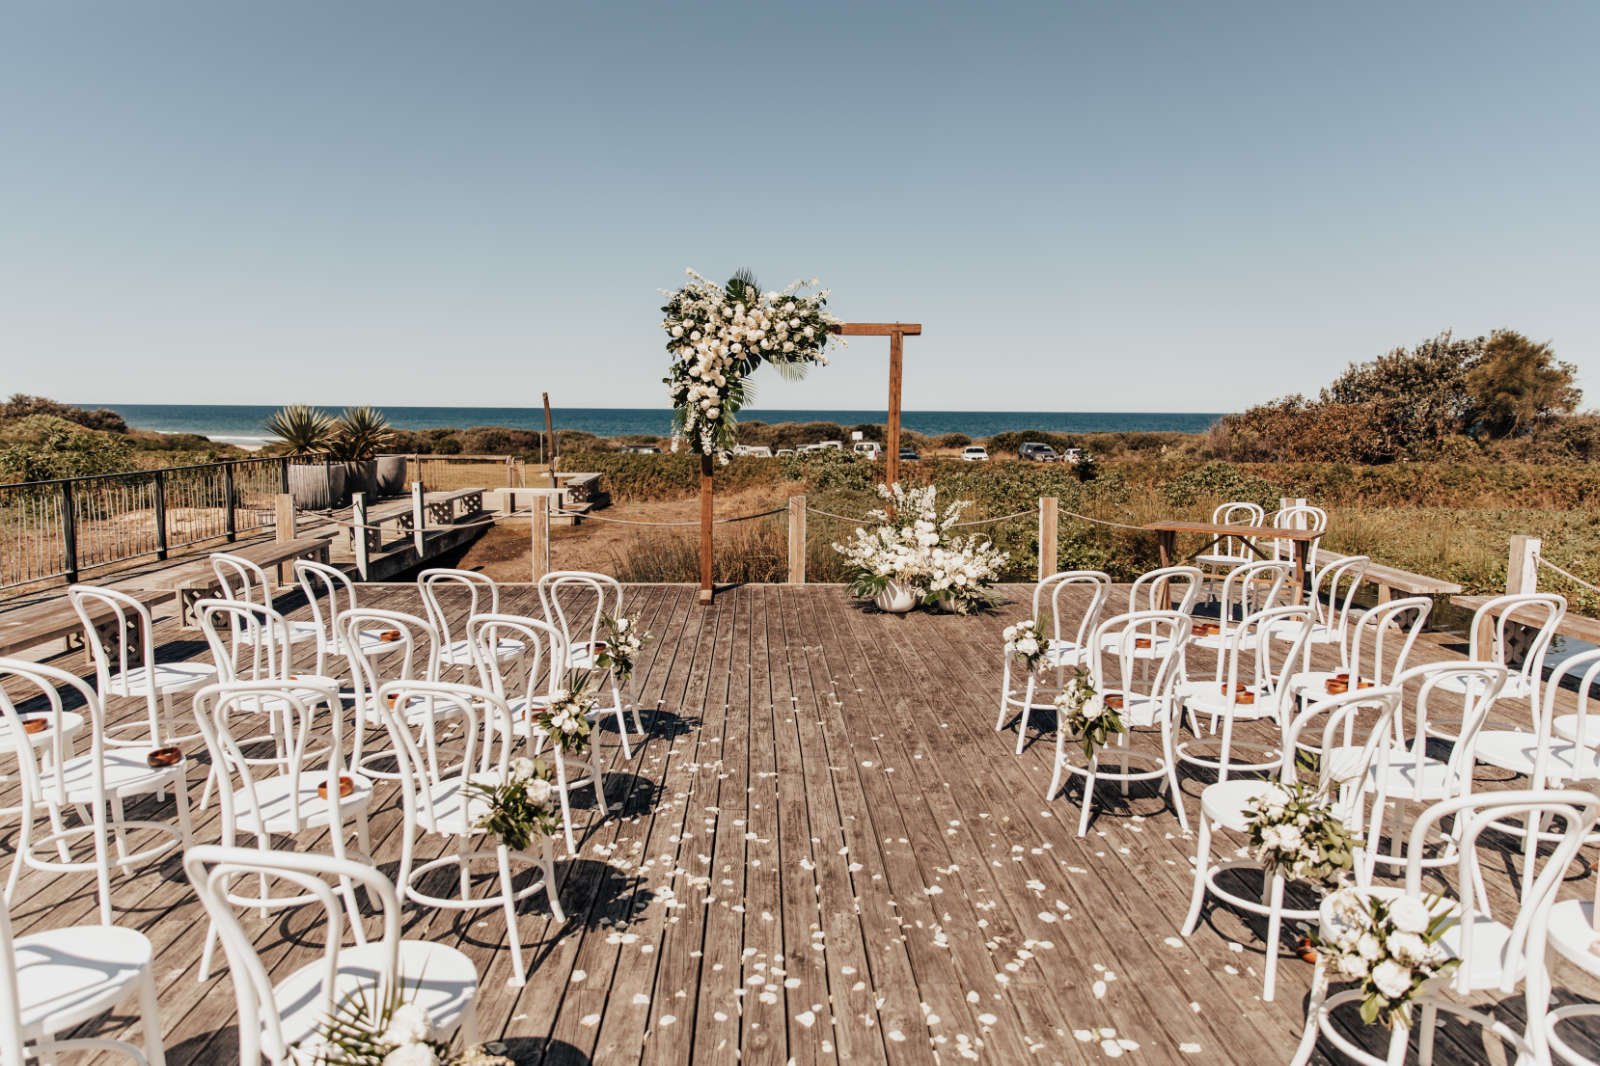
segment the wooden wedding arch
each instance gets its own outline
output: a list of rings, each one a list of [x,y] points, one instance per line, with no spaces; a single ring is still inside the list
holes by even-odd
[[[889,338],[890,353],[885,482],[891,484],[898,480],[901,431],[901,392],[904,337],[922,334],[922,325],[914,323],[843,323],[830,327],[829,332],[844,336],[885,336]],[[701,460],[700,576],[699,605],[709,605],[713,598],[713,546],[714,456],[702,455]]]

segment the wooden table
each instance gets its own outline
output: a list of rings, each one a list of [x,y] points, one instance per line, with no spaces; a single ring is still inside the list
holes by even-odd
[[[73,638],[85,637],[82,621],[68,598],[61,597],[0,612],[0,656],[8,656],[56,639],[65,639],[70,650]],[[110,636],[105,632],[116,625],[118,613],[100,601],[93,601],[87,609],[96,629],[104,636]],[[169,591],[117,587],[119,591],[131,596],[148,608],[171,595]],[[131,648],[139,649],[140,634],[135,629],[128,634]],[[86,656],[92,664],[92,652],[85,641]]]
[[[1157,533],[1161,567],[1173,566],[1177,533],[1199,534],[1212,538],[1192,555],[1200,554],[1226,537],[1237,537],[1260,559],[1265,560],[1273,557],[1255,543],[1255,539],[1291,541],[1293,546],[1296,603],[1303,602],[1310,547],[1324,534],[1310,529],[1281,529],[1273,527],[1222,524],[1203,522],[1168,520],[1146,524],[1143,528]]]

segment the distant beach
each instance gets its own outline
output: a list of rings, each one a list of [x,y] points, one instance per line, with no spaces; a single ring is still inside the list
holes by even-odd
[[[901,422],[906,429],[930,435],[961,432],[978,439],[1009,431],[1036,430],[1058,433],[1118,432],[1204,432],[1221,414],[1172,412],[1056,412],[904,411]],[[250,448],[260,446],[268,439],[261,425],[278,408],[274,405],[127,404],[111,402],[78,402],[81,407],[114,409],[135,429],[166,433],[197,434],[219,442]],[[544,410],[536,407],[473,407],[387,406],[380,408],[398,430],[490,426],[530,430],[544,429]],[[556,429],[588,432],[603,437],[670,435],[671,411],[660,408],[557,408],[552,412]],[[741,413],[741,422],[832,422],[845,426],[886,421],[884,410],[798,409],[752,409]],[[339,407],[326,408],[336,415]]]

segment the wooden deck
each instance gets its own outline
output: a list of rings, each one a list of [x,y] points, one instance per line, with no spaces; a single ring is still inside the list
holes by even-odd
[[[482,1032],[506,1040],[518,1063],[886,1063],[1080,1063],[1126,1056],[1135,1063],[1286,1063],[1299,1036],[1311,966],[1285,954],[1275,1003],[1261,1002],[1261,925],[1216,908],[1191,939],[1180,939],[1194,845],[1159,798],[1139,788],[1076,837],[1077,793],[1048,800],[1050,738],[1014,756],[1015,733],[996,734],[1001,628],[1028,612],[1022,589],[1008,588],[1009,604],[984,617],[886,616],[852,603],[837,586],[750,586],[723,591],[709,609],[696,607],[691,586],[631,586],[629,606],[656,637],[633,684],[650,731],[625,762],[614,732],[596,732],[607,755],[609,818],[583,809],[581,856],[557,860],[567,924],[555,925],[538,896],[523,906],[520,930],[532,968],[525,987],[512,987],[501,915],[409,910],[407,936],[453,942],[480,963]],[[235,1060],[234,996],[225,967],[204,985],[195,979],[206,921],[175,860],[112,885],[118,921],[154,939],[169,1063],[205,1064]],[[13,911],[17,931],[95,921],[91,879],[26,873]],[[290,911],[246,922],[276,973],[307,961],[319,940],[308,919]],[[373,848],[391,875],[398,858],[398,806],[391,789],[373,806]],[[363,585],[362,604],[418,611],[414,586]],[[1436,1062],[1484,1062],[1474,1036],[1447,1029]],[[1600,985],[1558,968],[1558,999],[1600,999]],[[204,656],[204,645],[162,623],[166,656]],[[508,586],[502,610],[538,612],[531,586]],[[217,839],[216,803],[195,818],[197,841]],[[1433,638],[1418,653],[1431,659],[1457,655]],[[1193,816],[1202,779],[1188,778],[1185,800]],[[1593,872],[1562,890],[1593,895]],[[318,848],[320,834],[307,832],[295,846]],[[1498,1008],[1520,1017],[1520,993]]]

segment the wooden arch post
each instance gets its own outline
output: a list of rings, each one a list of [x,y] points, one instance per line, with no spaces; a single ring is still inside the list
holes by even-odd
[[[830,327],[830,332],[844,336],[887,336],[890,342],[890,363],[887,423],[887,450],[886,483],[893,484],[898,481],[901,431],[901,405],[903,346],[904,337],[921,335],[922,327],[919,323],[843,323]],[[713,597],[712,569],[713,551],[714,456],[701,456],[700,585],[698,603],[709,606]]]

